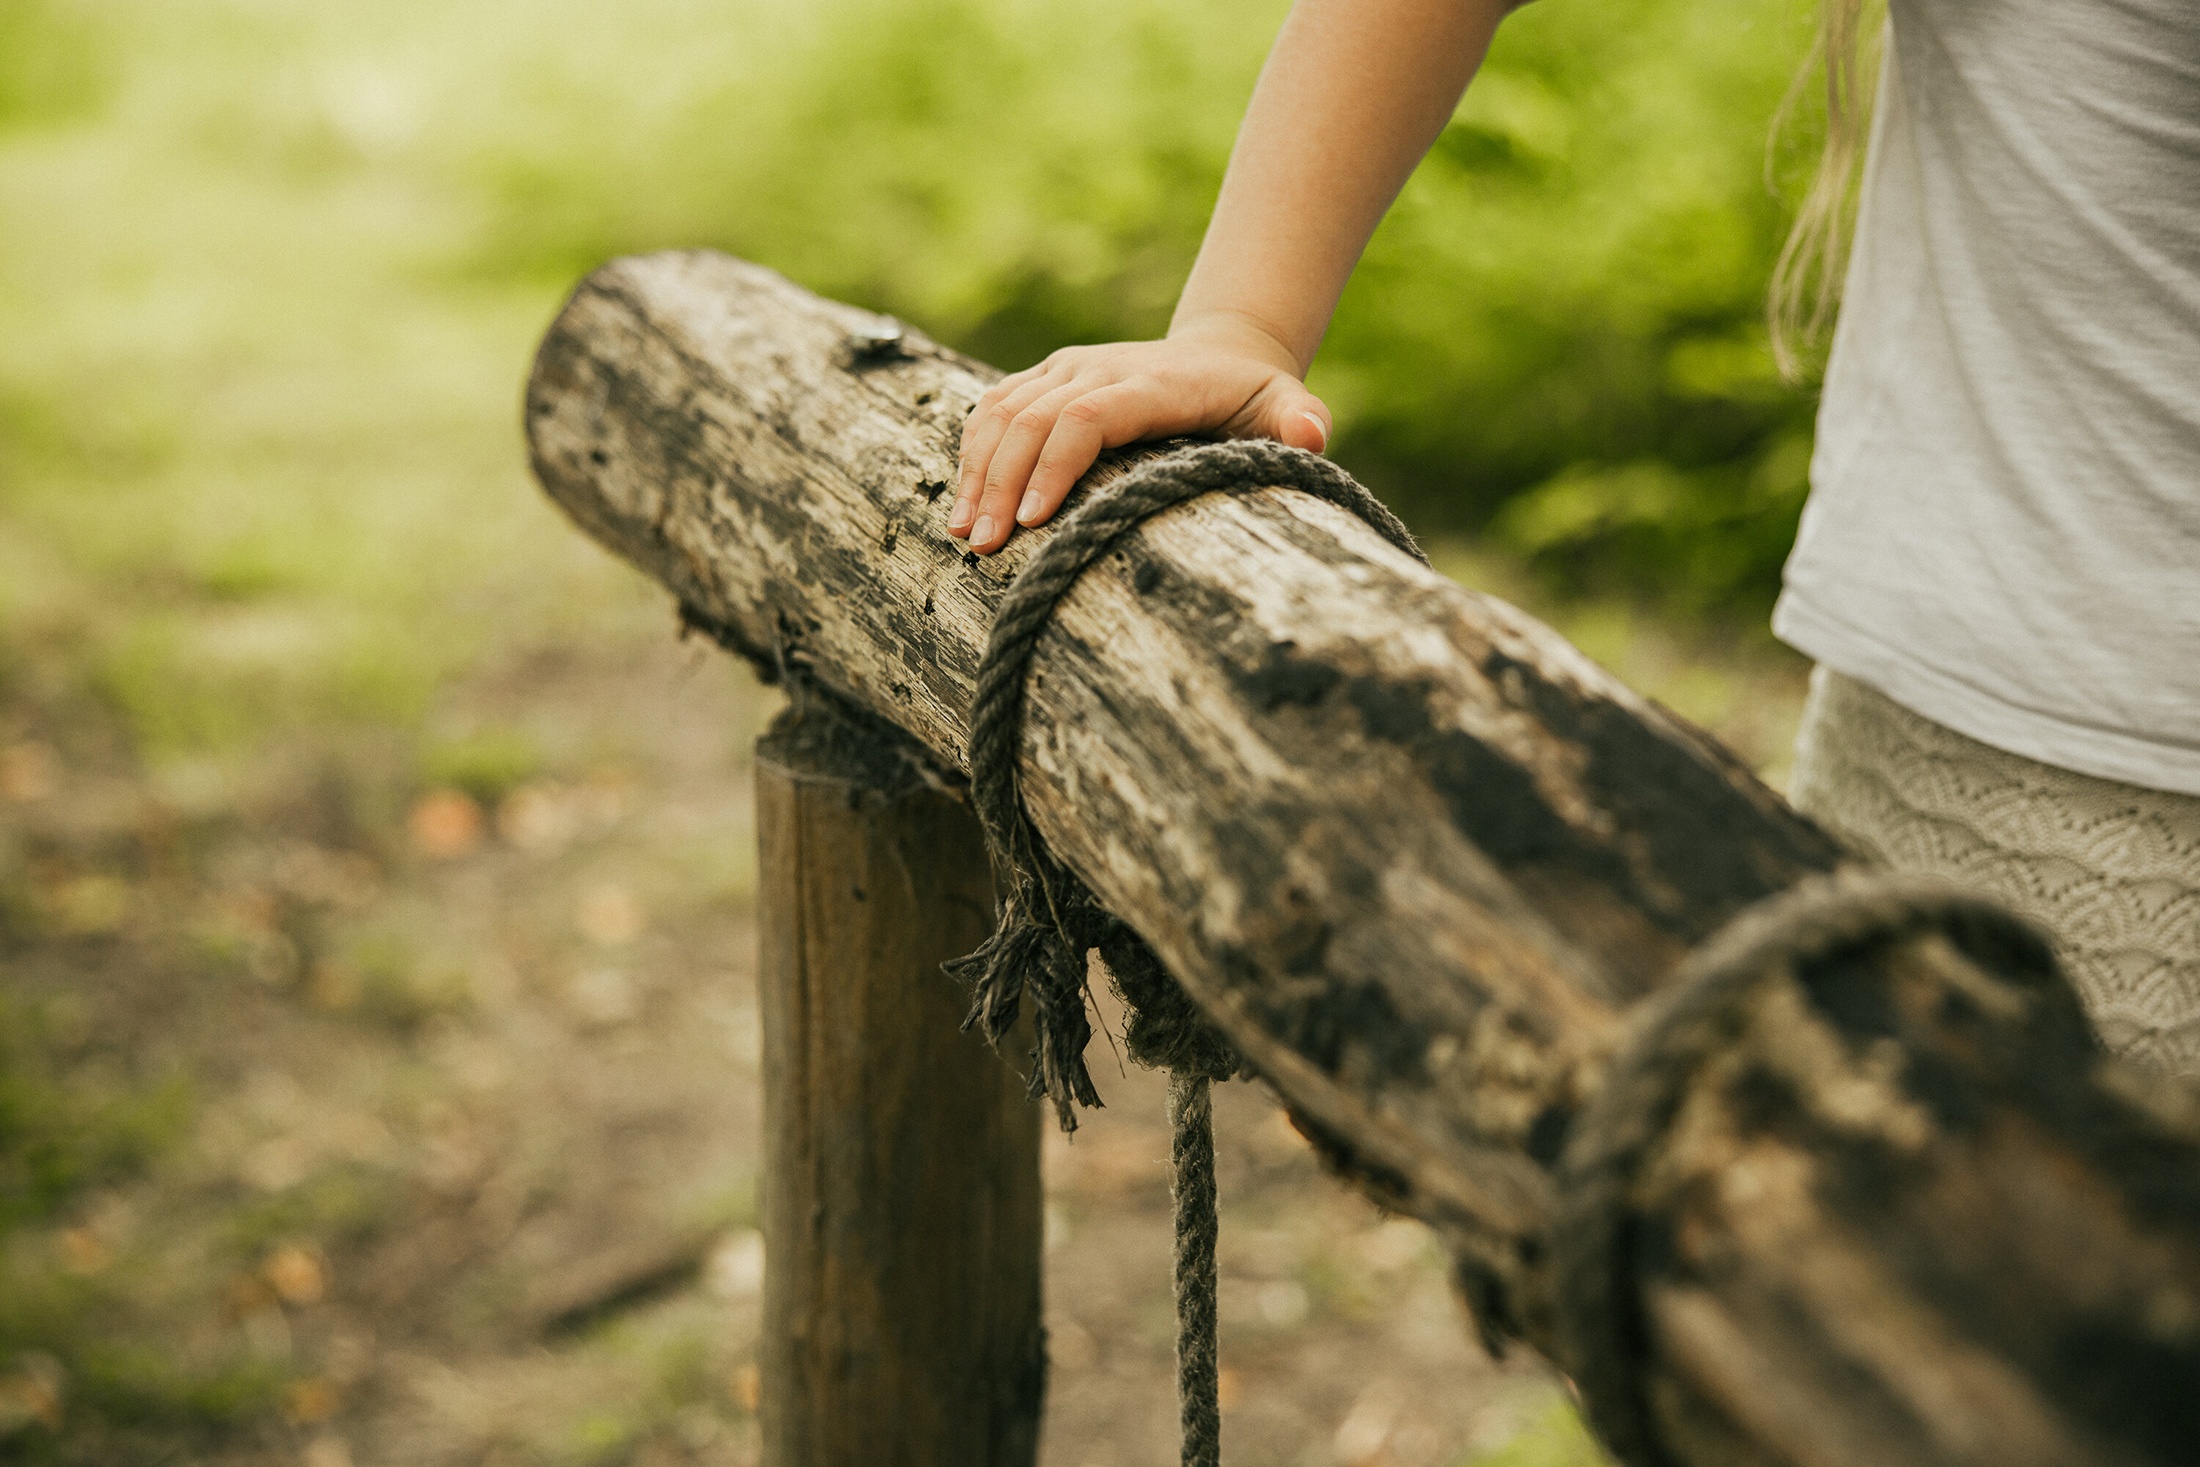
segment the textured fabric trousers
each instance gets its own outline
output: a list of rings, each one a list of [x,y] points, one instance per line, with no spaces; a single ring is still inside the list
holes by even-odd
[[[1906,709],[1862,683],[1821,666],[1814,674],[1798,738],[1790,792],[1792,802],[1864,858],[1893,869],[1938,875],[1996,899],[2050,933],[2106,1047],[2151,1067],[2200,1077],[2200,797],[2146,789],[2055,768],[1978,743]]]

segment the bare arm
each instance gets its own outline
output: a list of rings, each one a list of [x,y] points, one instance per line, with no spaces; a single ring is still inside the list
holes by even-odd
[[[1326,446],[1332,419],[1302,381],[1351,270],[1397,192],[1444,125],[1487,49],[1509,0],[1296,0],[1260,75],[1199,255],[1164,340],[1062,349],[1031,369],[1006,377],[979,400],[964,428],[960,484],[948,526],[983,554],[1005,545],[1015,523],[1044,523],[1101,450],[1150,437],[1203,432],[1272,438],[1317,451]]]

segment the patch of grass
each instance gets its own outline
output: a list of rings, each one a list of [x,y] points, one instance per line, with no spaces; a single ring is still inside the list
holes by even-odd
[[[71,1367],[76,1401],[116,1423],[152,1426],[177,1424],[228,1425],[273,1414],[294,1372],[286,1363],[249,1350],[239,1350],[211,1365],[197,1366],[158,1346],[91,1343],[71,1352],[63,1361]]]
[[[234,1208],[224,1219],[220,1241],[223,1252],[243,1262],[258,1258],[277,1244],[308,1237],[325,1246],[363,1241],[376,1233],[394,1212],[393,1182],[387,1175],[353,1162],[325,1168],[296,1186],[270,1196],[250,1200]]]
[[[128,723],[141,749],[153,756],[198,750],[223,748],[238,743],[251,726],[250,710],[256,700],[247,690],[190,665],[184,652],[182,627],[170,616],[149,612],[121,630],[92,669],[92,690]]]
[[[1534,1423],[1498,1450],[1462,1459],[1456,1467],[1610,1467],[1610,1461],[1569,1404],[1559,1400]]]
[[[49,1218],[83,1190],[135,1174],[182,1136],[189,1124],[194,1093],[187,1079],[179,1074],[149,1085],[122,1088],[73,1081],[54,1064],[43,1009],[0,993],[0,1238],[10,1229]]]
[[[236,602],[259,600],[274,592],[295,586],[300,578],[295,562],[281,547],[264,539],[244,538],[225,544],[197,569],[197,588],[212,600]]]
[[[644,1426],[630,1414],[607,1408],[599,1408],[581,1417],[566,1434],[562,1456],[576,1467],[588,1467],[621,1459],[629,1448],[643,1435]]]
[[[393,932],[368,929],[340,937],[331,956],[320,966],[313,978],[313,1001],[333,1011],[350,1013],[401,1033],[413,1033],[437,1017],[462,1012],[471,1001],[469,975],[460,968],[423,960],[406,937]]]
[[[683,1224],[696,1231],[714,1230],[723,1231],[758,1226],[758,1179],[744,1176],[704,1191],[679,1211]]]
[[[705,1416],[730,1421],[739,1409],[727,1393],[732,1361],[713,1326],[689,1316],[678,1320],[625,1318],[607,1322],[572,1347],[593,1365],[592,1375],[605,1384],[617,1383],[617,1389],[576,1408],[562,1422],[554,1423],[540,1445],[549,1460],[573,1467],[589,1467],[628,1459],[644,1441],[680,1430],[680,1423]]]
[[[430,744],[422,753],[421,768],[426,783],[451,786],[462,790],[485,805],[493,805],[518,786],[540,773],[544,762],[536,742],[523,731],[511,728],[488,728],[462,738]]]
[[[683,1407],[716,1403],[724,1398],[717,1348],[712,1336],[699,1329],[685,1329],[656,1344],[650,1363],[652,1411],[668,1416]]]
[[[150,1083],[124,1084],[97,1071],[72,1073],[54,1057],[72,1046],[56,1035],[55,1009],[0,992],[0,1365],[32,1357],[52,1361],[68,1416],[85,1411],[113,1423],[223,1423],[257,1411],[272,1397],[279,1369],[267,1361],[238,1357],[199,1367],[170,1347],[130,1343],[142,1276],[112,1259],[95,1268],[67,1269],[53,1235],[40,1232],[88,1194],[138,1177],[183,1137],[195,1110],[193,1087],[180,1075]],[[50,1432],[37,1427],[6,1442],[7,1460],[43,1460],[61,1448]]]

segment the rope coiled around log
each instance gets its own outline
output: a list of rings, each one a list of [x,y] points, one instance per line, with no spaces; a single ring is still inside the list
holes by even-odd
[[[1642,1164],[1676,1119],[1698,1073],[1742,1032],[1763,984],[1785,979],[1845,948],[1938,931],[1968,953],[1993,955],[1995,972],[2069,999],[2048,939],[2029,924],[1975,893],[1925,878],[1853,869],[1803,884],[1751,907],[1694,952],[1664,995],[1648,1001],[1645,1014],[1597,1093],[1577,1118],[1557,1168],[1551,1276],[1564,1366],[1575,1380],[1592,1425],[1616,1459],[1630,1467],[1677,1467],[1655,1430],[1641,1367],[1649,1352],[1637,1277],[1635,1186]]]
[[[1187,1467],[1213,1467],[1219,1459],[1214,1273],[1215,1222],[1209,1082],[1236,1074],[1242,1062],[1128,924],[1107,911],[1046,846],[1023,807],[1018,767],[1026,675],[1036,644],[1060,601],[1086,569],[1148,518],[1201,494],[1279,488],[1299,489],[1354,513],[1415,560],[1427,560],[1401,522],[1348,473],[1314,454],[1260,439],[1193,446],[1150,459],[1099,491],[1065,519],[1012,582],[997,609],[977,678],[968,751],[974,804],[1008,890],[996,931],[979,949],[946,968],[972,985],[973,1002],[967,1022],[997,1044],[1013,1028],[1027,992],[1033,1002],[1035,1042],[1029,1093],[1051,1099],[1063,1130],[1075,1129],[1074,1105],[1100,1105],[1082,1054],[1092,1034],[1085,1003],[1087,953],[1098,950],[1130,1014],[1124,1041],[1134,1060],[1171,1071],[1176,1197],[1179,1386],[1185,1430],[1183,1460]]]

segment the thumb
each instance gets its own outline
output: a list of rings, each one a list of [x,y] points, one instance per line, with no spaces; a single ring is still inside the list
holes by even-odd
[[[1263,424],[1264,434],[1288,445],[1317,453],[1324,452],[1331,435],[1333,420],[1329,410],[1321,400],[1302,388],[1290,388],[1277,393]]]

